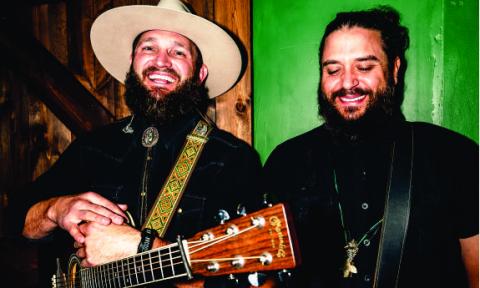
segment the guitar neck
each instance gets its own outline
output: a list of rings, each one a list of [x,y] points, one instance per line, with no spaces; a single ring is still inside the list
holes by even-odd
[[[99,287],[133,287],[187,276],[185,264],[182,258],[179,246],[176,242],[175,244],[168,245],[155,250],[151,250],[131,257],[90,268],[82,268],[80,271],[80,277],[75,277],[82,280],[78,287],[94,288]]]
[[[90,268],[81,268],[80,259],[74,255],[70,258],[68,280],[60,270],[52,277],[53,287],[78,287],[87,288],[106,287],[111,288],[132,287],[179,278],[192,278],[194,274],[209,277],[231,274],[294,268],[298,263],[296,257],[296,245],[289,231],[289,223],[285,207],[281,204],[277,204],[209,229],[199,232],[189,239],[155,249],[127,258]]]

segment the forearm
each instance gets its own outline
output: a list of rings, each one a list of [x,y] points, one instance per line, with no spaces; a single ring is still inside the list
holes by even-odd
[[[460,242],[462,250],[462,255],[471,288],[478,288],[479,286],[479,242],[479,238],[478,234],[475,236],[463,239],[460,239]]]
[[[28,211],[26,215],[22,234],[25,237],[31,239],[39,239],[44,237],[50,234],[58,225],[58,224],[49,217],[49,211],[54,204],[57,198],[52,198],[37,203],[31,207]]]

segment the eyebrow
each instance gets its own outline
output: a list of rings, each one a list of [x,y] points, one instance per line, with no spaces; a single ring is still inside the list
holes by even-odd
[[[379,62],[380,61],[376,56],[372,55],[367,55],[367,56],[356,58],[355,57],[355,61],[360,62],[368,61],[372,61]],[[327,60],[323,62],[322,63],[322,67],[329,65],[337,64],[341,62],[340,61],[334,60]]]
[[[147,42],[150,42],[155,41],[155,38],[153,37],[149,37],[145,39],[139,41],[139,45],[141,43]]]
[[[372,55],[368,55],[368,56],[356,58],[355,60],[360,62],[367,61],[373,61],[378,62],[380,61],[376,56]]]
[[[154,37],[149,37],[143,40],[139,41],[139,45],[140,43],[149,42],[156,42],[156,38]],[[174,44],[187,49],[185,44],[182,43],[174,40],[173,42]]]

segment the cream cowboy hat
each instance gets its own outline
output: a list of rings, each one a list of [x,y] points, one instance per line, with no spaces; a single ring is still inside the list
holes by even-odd
[[[197,45],[209,72],[206,81],[206,86],[209,90],[209,97],[213,98],[229,90],[237,81],[241,71],[242,62],[239,48],[231,37],[220,27],[204,18],[195,15],[179,0],[161,0],[157,6],[141,5],[133,5],[114,8],[105,12],[98,17],[92,25],[90,37],[94,53],[102,65],[114,78],[123,83],[130,66],[130,58],[133,42],[136,36],[142,32],[154,29],[164,30],[178,33],[188,38]]]

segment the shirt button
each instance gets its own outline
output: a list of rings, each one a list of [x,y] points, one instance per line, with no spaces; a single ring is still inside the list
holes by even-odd
[[[363,281],[364,280],[366,282],[370,282],[371,280],[370,275],[366,274],[365,273]]]
[[[183,213],[183,209],[182,208],[178,208],[177,212],[180,214]]]
[[[361,174],[361,176],[362,180],[366,180],[367,176],[366,178],[367,175],[367,172],[366,171],[362,171]]]
[[[361,206],[363,210],[367,210],[369,206],[368,203],[365,202],[361,204]]]
[[[370,241],[367,239],[363,240],[363,242],[364,246],[368,247],[370,245]]]

